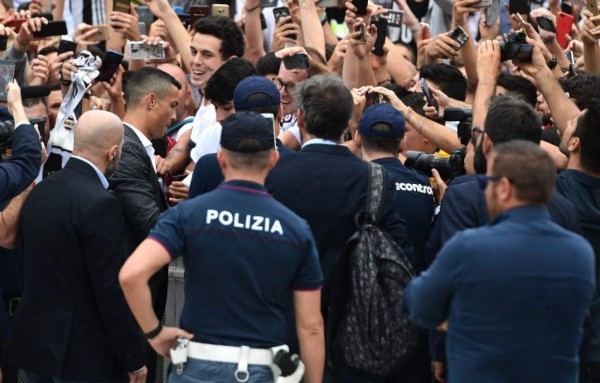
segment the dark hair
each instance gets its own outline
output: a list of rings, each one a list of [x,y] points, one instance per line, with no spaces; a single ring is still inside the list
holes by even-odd
[[[327,65],[327,61],[317,49],[310,47],[304,47],[304,48],[313,61],[321,63],[323,65]]]
[[[127,108],[138,106],[147,94],[154,93],[160,99],[166,96],[171,91],[171,87],[174,86],[179,90],[181,89],[181,84],[174,78],[172,76],[161,70],[153,67],[144,67],[132,73],[127,83],[125,90],[125,100]]]
[[[46,56],[49,54],[54,53],[58,53],[58,47],[55,45],[48,45],[44,47],[37,52],[37,56]]]
[[[369,154],[374,153],[386,153],[394,155],[394,157],[397,157],[400,151],[400,144],[403,138],[390,138],[372,137],[368,137],[361,135],[363,149]],[[379,131],[389,132],[391,130],[391,126],[386,123],[377,123],[371,127],[372,130]]]
[[[253,153],[236,152],[222,148],[222,152],[229,162],[230,166],[234,169],[239,170],[249,169],[256,170],[262,170],[266,169],[270,161],[273,149],[270,149]],[[245,144],[243,140],[241,144]],[[253,144],[251,141],[249,144]]]
[[[256,72],[252,64],[247,60],[242,58],[234,57],[225,62],[210,78],[207,83],[205,93],[206,97],[212,101],[219,104],[232,102],[235,89],[240,81],[246,78],[256,74]]]
[[[502,95],[491,98],[488,113],[485,120],[485,132],[494,145],[496,145],[513,140],[523,140],[539,144],[542,134],[541,119],[532,106],[520,99],[509,95]]]
[[[466,100],[467,88],[467,81],[461,72],[457,68],[444,64],[430,64],[420,67],[420,76],[438,85],[440,90],[448,96],[454,99],[462,101]]]
[[[244,47],[245,43],[242,31],[240,29],[234,21],[227,17],[221,16],[211,16],[197,20],[194,26],[194,31],[201,34],[210,35],[219,39],[221,42],[220,52],[223,60],[226,60],[233,56],[242,57],[244,54]]]
[[[588,109],[588,102],[586,101],[596,98],[600,98],[600,76],[582,73],[569,78],[561,78],[559,82],[565,92],[569,92],[569,97],[574,99],[576,104],[580,110]]]
[[[338,141],[347,127],[353,112],[354,105],[352,95],[340,78],[330,75],[317,75],[306,80],[297,85],[295,95],[295,101],[302,114],[303,119],[306,124],[306,130],[311,134],[319,138],[328,139]]]
[[[534,84],[525,78],[520,76],[506,75],[503,74],[498,77],[497,81],[497,85],[503,87],[510,93],[519,97],[530,105],[535,108],[537,103],[537,90]]]
[[[580,158],[582,167],[587,171],[595,173],[600,173],[600,98],[594,98],[587,102],[588,106],[587,110],[579,117],[577,125],[573,134],[574,137],[578,137],[580,141]]]
[[[547,203],[554,191],[556,174],[556,168],[553,160],[540,146],[528,141],[518,140],[511,141],[495,146],[493,152],[494,160],[492,174],[498,177],[506,177],[515,188],[517,199],[528,203],[541,205]]]
[[[425,94],[416,92],[410,92],[400,99],[406,106],[411,108],[416,113],[422,116],[425,116],[425,113],[423,109],[426,103],[423,99]]]
[[[281,63],[281,59],[277,58],[274,52],[271,52],[259,58],[256,64],[256,71],[259,76],[265,76],[271,74],[278,74]]]
[[[37,98],[22,99],[22,106],[26,108],[35,106],[41,104],[47,107],[47,103],[45,99],[46,98],[39,97]]]
[[[394,42],[394,45],[399,46],[401,46],[405,48],[411,52],[412,60],[410,60],[411,63],[416,65],[417,55],[417,53],[414,45],[405,43],[403,41],[399,40],[398,40]]]

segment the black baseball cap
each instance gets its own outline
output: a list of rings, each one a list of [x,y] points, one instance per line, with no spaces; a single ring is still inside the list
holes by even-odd
[[[274,132],[273,127],[271,122],[258,113],[253,112],[241,111],[233,114],[222,122],[221,144],[222,148],[235,152],[248,153],[254,153],[275,148]]]

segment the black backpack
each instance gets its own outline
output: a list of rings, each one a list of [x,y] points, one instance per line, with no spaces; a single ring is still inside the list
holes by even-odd
[[[418,328],[409,321],[407,313],[403,310],[402,299],[404,290],[415,274],[410,261],[402,249],[386,231],[379,226],[379,219],[386,196],[386,173],[381,165],[368,163],[369,175],[367,202],[367,211],[358,213],[355,220],[359,230],[349,239],[343,250],[334,274],[331,301],[328,318],[328,344],[330,361],[336,364],[342,361],[348,366],[376,377],[386,377],[401,367],[412,354],[417,343]]]

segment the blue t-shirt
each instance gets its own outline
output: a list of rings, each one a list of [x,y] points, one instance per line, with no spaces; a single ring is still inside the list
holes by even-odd
[[[229,181],[220,185],[216,190],[183,203],[165,213],[149,236],[163,245],[173,258],[183,254],[186,275],[185,280],[185,301],[181,317],[181,328],[194,334],[194,341],[205,343],[266,348],[286,343],[286,322],[284,316],[284,306],[291,297],[290,290],[315,290],[321,287],[323,278],[314,239],[307,223],[273,198],[262,185],[245,181]]]
[[[414,249],[414,258],[412,262],[416,270],[419,271],[425,268],[425,262],[423,258],[423,254],[424,248],[430,233],[432,220],[434,213],[435,203],[431,186],[429,180],[426,175],[418,171],[406,167],[396,158],[391,157],[389,158],[383,158],[372,161],[381,165],[388,171],[388,175],[394,182],[395,187],[394,198],[394,203],[398,210],[401,218],[405,220],[406,224],[408,239],[412,242]]]

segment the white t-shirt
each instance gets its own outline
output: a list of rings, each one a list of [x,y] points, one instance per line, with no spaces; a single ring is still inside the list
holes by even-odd
[[[208,105],[201,105],[196,114],[194,119],[192,131],[191,135],[191,139],[194,143],[198,144],[200,136],[204,130],[216,122],[216,112],[213,104],[209,103]]]
[[[195,162],[204,155],[218,152],[221,149],[220,142],[222,127],[219,122],[215,122],[208,127],[203,130],[195,146],[191,151],[190,155],[192,160]]]

